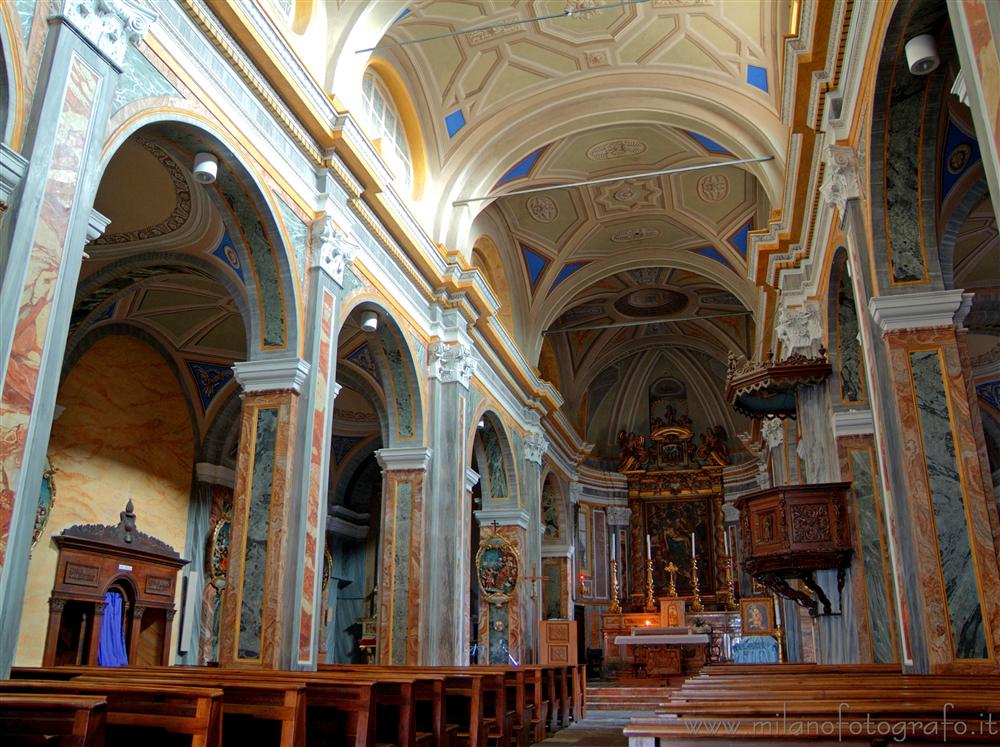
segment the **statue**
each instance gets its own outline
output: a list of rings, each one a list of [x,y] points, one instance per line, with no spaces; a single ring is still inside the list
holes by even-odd
[[[723,426],[717,425],[708,429],[700,438],[700,444],[697,449],[696,456],[699,460],[711,465],[722,466],[730,464],[726,430]]]
[[[623,430],[618,435],[617,440],[620,450],[620,458],[619,471],[624,471],[641,469],[648,460],[649,456],[645,441],[645,436]]]

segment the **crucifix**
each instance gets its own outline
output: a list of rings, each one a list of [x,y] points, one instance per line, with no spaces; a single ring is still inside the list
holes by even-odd
[[[529,596],[533,601],[536,597],[535,588],[535,582],[545,580],[545,575],[535,575],[537,569],[533,563],[532,570],[532,575],[526,575],[522,577],[524,581],[530,582],[530,587]]]
[[[677,597],[676,586],[676,574],[679,569],[672,561],[665,566],[665,570],[669,575],[668,597]]]

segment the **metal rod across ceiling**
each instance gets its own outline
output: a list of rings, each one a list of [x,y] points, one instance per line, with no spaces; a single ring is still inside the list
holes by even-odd
[[[631,321],[615,322],[605,324],[589,325],[584,325],[543,330],[542,335],[588,330],[617,328],[632,326],[639,326],[663,322],[673,322],[706,320],[711,319],[744,316],[751,315],[750,311],[746,311],[682,317],[666,317]]]

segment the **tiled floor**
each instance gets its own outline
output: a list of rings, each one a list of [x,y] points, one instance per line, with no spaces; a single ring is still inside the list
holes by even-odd
[[[592,711],[582,721],[558,732],[551,737],[537,744],[546,747],[627,747],[628,740],[622,733],[623,726],[634,716],[649,715],[645,713],[620,711]]]

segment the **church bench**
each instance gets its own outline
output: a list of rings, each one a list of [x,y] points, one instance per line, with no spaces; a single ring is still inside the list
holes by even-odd
[[[776,674],[901,674],[902,670],[900,664],[826,664],[804,663],[782,663],[780,664],[713,664],[704,666],[697,677],[707,677],[719,675],[736,675],[747,674],[751,675]]]
[[[22,694],[17,692],[0,694],[0,743],[12,747],[22,744],[35,744],[42,740],[59,747],[104,747],[107,704],[105,697],[68,694]]]
[[[110,727],[156,729],[190,736],[191,747],[219,747],[221,743],[221,714],[222,692],[219,688],[178,686],[162,684],[139,684],[135,682],[31,680],[0,680],[0,694],[66,694],[105,697],[107,705],[106,723]],[[131,740],[119,738],[120,729],[108,728],[108,744],[128,744]]]

